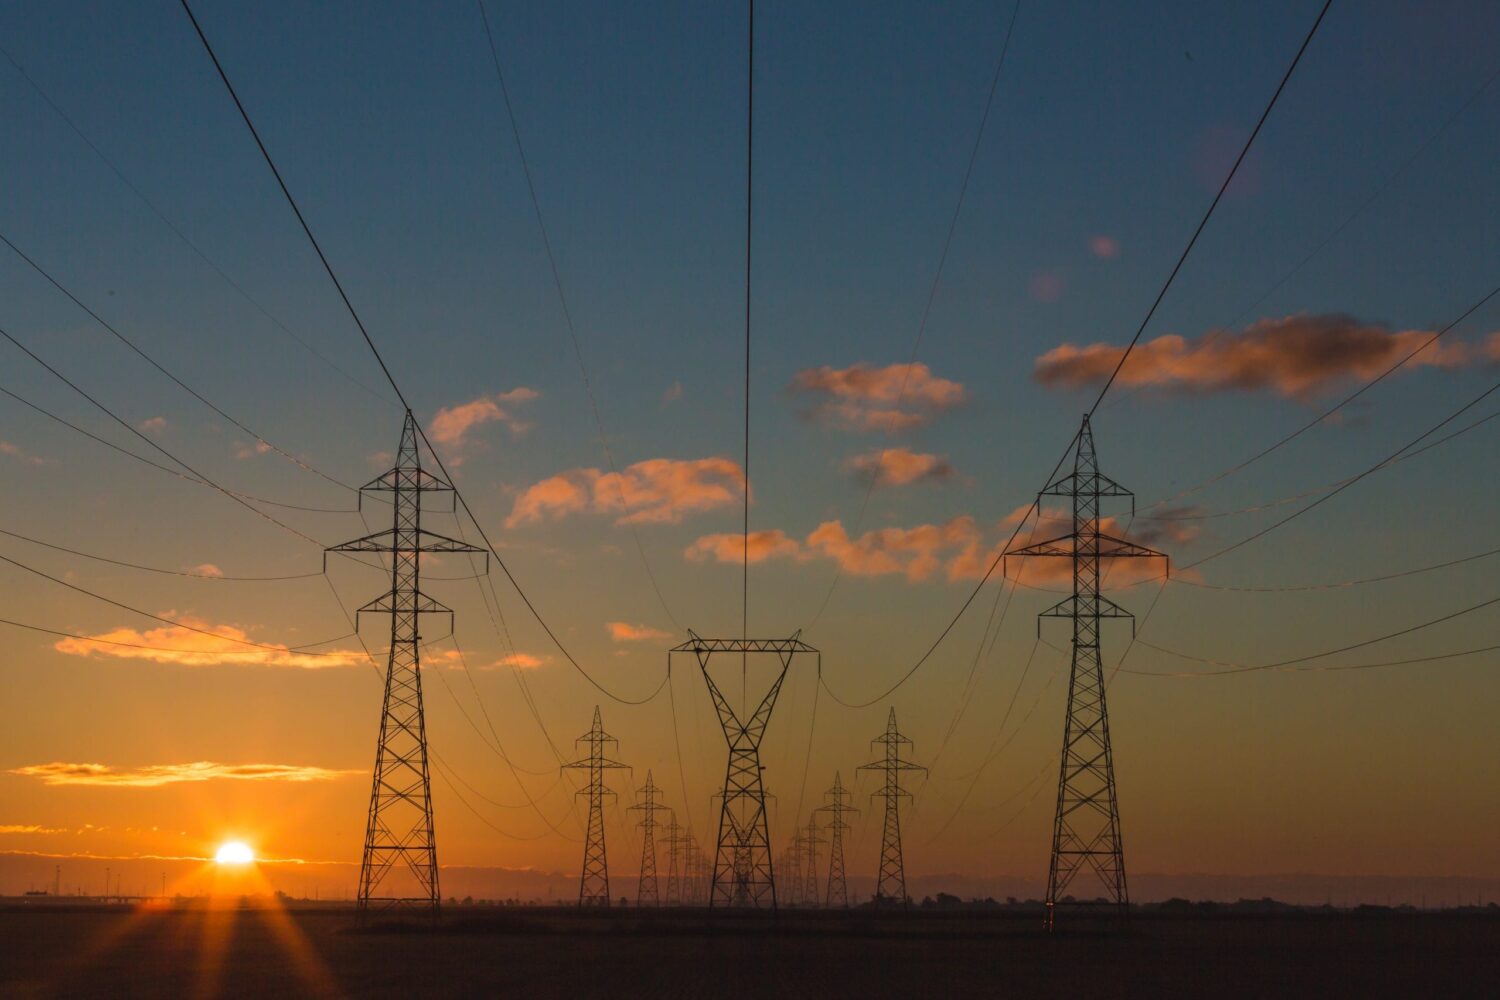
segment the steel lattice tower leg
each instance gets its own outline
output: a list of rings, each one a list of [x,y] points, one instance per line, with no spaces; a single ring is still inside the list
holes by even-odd
[[[860,811],[847,802],[850,793],[842,786],[841,775],[836,772],[835,783],[824,795],[831,800],[816,811],[829,813],[831,818],[828,826],[830,847],[829,870],[825,903],[828,908],[848,908],[848,897],[844,855],[844,832],[850,828],[843,818],[845,813]]]
[[[361,501],[366,491],[389,493],[394,517],[392,528],[333,547],[328,551],[379,553],[391,555],[391,590],[360,608],[356,619],[370,612],[390,615],[390,647],[357,899],[361,917],[370,910],[394,907],[427,910],[436,916],[440,909],[440,892],[421,678],[419,617],[426,613],[452,613],[420,590],[420,555],[425,552],[481,553],[486,551],[422,529],[423,493],[452,492],[449,484],[421,468],[415,420],[407,411],[395,466],[360,489]]]
[[[889,712],[887,730],[871,744],[884,746],[884,758],[861,766],[860,770],[876,770],[884,773],[884,787],[871,795],[884,798],[884,825],[875,905],[898,905],[906,909],[908,903],[905,881],[900,827],[899,804],[903,798],[910,799],[911,795],[900,784],[900,773],[907,771],[917,771],[926,769],[903,758],[902,748],[912,746],[912,741],[898,732],[894,707]]]
[[[1160,553],[1125,539],[1103,534],[1100,529],[1100,498],[1131,496],[1130,492],[1099,472],[1089,416],[1085,415],[1077,440],[1073,470],[1048,485],[1041,494],[1071,499],[1073,528],[1070,534],[1014,550],[1007,555],[1071,558],[1073,566],[1073,595],[1042,615],[1071,618],[1073,627],[1070,679],[1046,899],[1047,927],[1053,926],[1058,903],[1072,901],[1064,894],[1077,875],[1088,870],[1095,875],[1109,902],[1128,913],[1129,900],[1100,651],[1101,619],[1133,617],[1100,593],[1101,564],[1107,559],[1164,557]]]
[[[561,766],[588,771],[588,785],[576,794],[588,796],[589,812],[579,893],[579,907],[607,907],[611,905],[603,810],[604,798],[615,794],[604,784],[604,771],[611,769],[627,769],[629,767],[605,756],[605,744],[618,742],[603,730],[600,712],[596,705],[590,731],[577,739],[574,743],[588,743],[588,756]]]
[[[656,811],[666,808],[658,802],[662,789],[654,785],[652,772],[648,770],[646,782],[640,792],[640,801],[629,809],[642,812],[643,845],[636,901],[636,907],[647,906],[659,907],[661,903],[659,892],[656,857],[655,833],[657,825]],[[668,886],[668,899],[671,899],[672,882],[675,876],[675,853],[670,853]],[[671,825],[675,829],[675,819]]]

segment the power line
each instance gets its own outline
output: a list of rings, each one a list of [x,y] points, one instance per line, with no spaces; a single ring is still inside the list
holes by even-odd
[[[412,409],[316,238],[263,141],[187,1],[180,0],[181,5],[260,152],[341,300],[397,397],[408,412]],[[469,518],[482,540],[529,611],[567,661],[594,687],[612,700],[629,705],[645,704],[657,695],[665,684],[665,679],[646,699],[621,698],[598,681],[583,667],[566,647],[523,590],[472,511],[461,491],[454,487],[454,494],[459,506]],[[450,483],[455,481],[421,425],[417,424],[416,429],[438,466],[439,470]]]
[[[570,338],[581,380],[589,401],[602,448],[611,471],[615,474],[616,491],[623,505],[624,493],[619,470],[586,365],[548,230],[545,223],[536,187],[492,31],[483,0],[476,0],[512,135],[549,266],[566,328]],[[682,630],[666,601],[635,525],[631,524],[629,528],[649,582],[664,612],[677,630]]]
[[[9,51],[0,46],[0,52],[43,102],[51,109],[142,204],[195,255],[212,270],[232,289],[279,330],[309,353],[352,384],[386,404],[390,401],[343,369],[291,330],[213,260],[174,223],[163,212],[46,92]]]
[[[297,456],[275,444],[223,410],[160,363],[98,314],[6,236],[0,232],[0,240],[35,271],[118,340],[159,372],[222,418],[297,466],[349,491],[354,491],[353,487],[323,472]]]
[[[1338,672],[1375,669],[1451,660],[1486,653],[1500,651],[1500,644],[1480,647],[1440,654],[1393,660],[1352,664],[1284,667],[1232,666],[1228,669],[1210,671],[1172,672],[1125,669],[1121,672],[1144,676],[1175,678],[1194,678],[1229,675],[1263,670],[1276,673]],[[1215,663],[1219,661],[1205,660],[1144,642],[1148,647],[1176,656],[1207,663]]]
[[[1007,26],[976,133],[967,161],[954,208],[920,318],[916,335],[897,395],[895,407],[899,408],[905,397],[911,372],[922,344],[951,247],[1004,66],[1022,1],[1016,0]],[[850,537],[858,536],[866,515],[869,503],[879,476],[870,476]],[[809,632],[820,619],[842,577],[842,566],[839,565],[819,607],[806,628]]]
[[[313,578],[324,575],[320,572],[286,575],[264,576],[236,576],[219,573],[208,573],[166,569],[100,556],[48,542],[9,530],[0,528],[0,534],[42,547],[99,562],[146,572],[211,581],[232,582],[264,582],[287,581]]]
[[[1091,416],[1099,406],[1149,324],[1249,152],[1255,140],[1271,113],[1333,1],[1325,0],[1318,15],[1236,159],[1151,306],[1088,412]]]

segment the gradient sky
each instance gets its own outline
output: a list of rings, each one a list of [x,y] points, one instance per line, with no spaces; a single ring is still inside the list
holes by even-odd
[[[751,527],[785,533],[750,573],[751,632],[782,635],[806,626],[833,692],[864,702],[902,676],[974,586],[957,556],[1000,545],[1076,428],[1099,383],[1038,366],[1048,351],[1128,342],[1315,15],[1318,4],[1024,4],[905,401],[817,391],[856,365],[880,369],[909,359],[1011,9],[1009,3],[758,5]],[[493,4],[490,16],[598,408],[633,499],[623,511],[588,470],[607,470],[474,5],[204,4],[198,17],[385,356],[512,570],[567,645],[602,683],[633,699],[655,690],[680,631],[738,634],[740,566],[715,560],[709,535],[738,532],[743,362],[744,23],[736,5]],[[1457,2],[1336,4],[1095,425],[1103,469],[1149,504],[1203,482],[1295,429],[1489,292],[1500,268],[1495,5]],[[339,481],[360,484],[384,468],[402,416],[176,4],[141,5],[17,4],[0,11],[0,45],[143,194],[261,307],[346,374],[315,358],[192,252],[83,142],[8,61],[0,60],[0,231],[176,375],[261,436]],[[1115,679],[1109,700],[1129,868],[1144,872],[1500,875],[1496,654],[1366,670]],[[0,850],[108,856],[201,855],[237,835],[268,857],[357,860],[380,697],[373,671],[352,654],[321,670],[281,654],[158,662],[2,625],[7,652],[0,676]],[[811,664],[793,668],[764,747],[779,844],[841,770],[849,784],[893,705],[920,761],[937,763],[906,825],[909,871],[1040,875],[1045,871],[1067,660],[1044,643],[1022,677],[1049,594],[1018,589],[988,653],[977,653],[997,589],[991,583],[930,662],[890,699],[853,711],[816,692]],[[614,782],[624,806],[648,770],[701,835],[723,771],[723,744],[697,667],[682,662],[673,678],[685,793],[667,694],[640,708],[610,703],[569,667],[506,585],[496,584],[513,645],[501,640],[472,581],[433,581],[432,593],[453,607],[475,688],[436,640],[426,674],[431,743],[465,787],[434,777],[443,862],[577,871],[579,814],[518,680],[562,753],[599,703],[633,773]],[[1334,583],[1430,565],[1493,549],[1494,425],[1488,424],[1356,485],[1298,520],[1166,586],[1140,638],[1206,660],[1259,665],[1361,641],[1492,598],[1492,560],[1346,589],[1269,593],[1205,589]],[[0,528],[92,554],[179,571],[210,564],[231,577],[317,574],[320,550],[211,491],[137,463],[0,396]],[[265,509],[327,545],[367,532],[348,491],[264,450],[133,355],[11,253],[0,247],[0,325],[154,439],[231,489],[335,513]],[[1174,506],[1218,514],[1295,496],[1365,470],[1493,383],[1500,307],[1491,303],[1432,352],[1290,446]],[[139,572],[0,537],[0,554],[160,616],[292,646],[349,632],[324,580],[213,581]],[[91,637],[166,628],[3,564],[4,618]],[[149,449],[5,343],[0,386],[127,448]],[[1493,608],[1309,666],[1367,664],[1487,646],[1499,619]],[[1254,513],[1153,523],[1153,540],[1184,566],[1285,516],[1291,503]],[[865,490],[855,459],[903,448],[910,482],[876,488],[860,531],[893,529],[849,551]],[[328,578],[350,608],[380,592],[380,574],[336,562]],[[1136,645],[1127,669],[1187,674],[1213,667]],[[541,814],[484,740],[475,687]],[[877,828],[862,821],[849,868],[874,869]],[[616,866],[629,871],[638,836],[613,812]],[[1158,583],[1114,595],[1143,616]],[[166,631],[133,641],[183,648],[203,637]],[[1120,624],[1105,632],[1111,665],[1130,641]],[[671,611],[651,591],[632,526]],[[572,497],[573,508],[525,507],[540,496]],[[841,556],[846,571],[813,625]],[[1452,427],[1494,413],[1491,398]]]

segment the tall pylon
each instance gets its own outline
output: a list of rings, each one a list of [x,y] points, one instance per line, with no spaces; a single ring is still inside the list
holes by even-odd
[[[802,845],[804,853],[800,863],[802,875],[802,886],[799,893],[802,905],[809,908],[819,908],[820,897],[817,875],[818,845],[828,842],[821,837],[817,822],[815,809],[802,833]]]
[[[365,612],[390,616],[390,647],[356,906],[362,919],[371,909],[416,909],[439,915],[441,901],[421,679],[419,618],[425,614],[452,614],[451,610],[422,592],[420,585],[421,553],[470,553],[488,555],[488,551],[423,529],[423,494],[452,492],[451,485],[421,467],[416,423],[410,410],[406,412],[395,466],[360,489],[360,507],[366,492],[388,493],[393,513],[392,528],[329,548],[334,553],[383,553],[391,556],[391,590],[357,609],[356,629]]]
[[[819,657],[818,651],[799,639],[800,632],[787,639],[705,639],[690,631],[690,640],[671,649],[667,657],[670,672],[672,654],[692,653],[696,658],[721,722],[729,752],[708,901],[710,909],[719,906],[776,909],[777,899],[760,754],[760,747],[774,706],[793,659],[799,652]],[[739,654],[743,665],[753,653],[775,655],[780,666],[772,683],[747,720],[742,720],[714,680],[709,669],[711,657],[717,653]]]
[[[587,757],[563,765],[563,767],[588,771],[588,785],[575,794],[588,796],[589,813],[579,893],[579,907],[595,906],[607,908],[611,905],[603,811],[604,797],[616,794],[604,785],[604,771],[612,769],[629,769],[627,765],[605,756],[605,745],[618,742],[603,730],[600,710],[596,705],[590,731],[576,739],[575,744],[587,742],[589,748]]]
[[[638,793],[639,801],[630,807],[628,811],[641,811],[642,818],[639,824],[643,831],[642,854],[636,899],[636,907],[648,906],[659,907],[661,903],[659,892],[656,857],[656,812],[668,808],[660,804],[659,797],[663,790],[654,784],[652,772],[648,770],[646,782]],[[674,863],[669,870],[669,898],[671,889],[670,881],[675,868]],[[672,824],[675,828],[675,819]]]
[[[848,908],[848,895],[844,855],[844,834],[851,826],[843,820],[844,814],[860,812],[847,801],[851,793],[842,785],[841,773],[836,772],[834,786],[824,794],[831,801],[818,808],[817,812],[827,812],[830,817],[828,825],[830,851],[828,876],[825,903],[828,908]]]
[[[908,905],[905,881],[899,812],[900,799],[912,797],[900,784],[900,774],[909,771],[926,771],[925,767],[905,759],[902,754],[903,748],[912,746],[912,741],[898,732],[894,707],[889,713],[886,731],[872,741],[872,745],[884,746],[884,754],[880,759],[860,766],[859,770],[876,770],[884,773],[884,784],[871,795],[884,798],[884,825],[879,872],[875,902],[876,906],[898,905],[905,909]]]
[[[1055,496],[1071,498],[1073,529],[1070,533],[1009,551],[1007,557],[1061,557],[1073,560],[1073,594],[1040,616],[1073,620],[1072,659],[1046,901],[1046,927],[1054,926],[1056,908],[1076,876],[1086,869],[1093,872],[1107,895],[1106,901],[1128,913],[1129,902],[1100,650],[1101,619],[1134,617],[1100,593],[1101,562],[1123,558],[1166,558],[1162,552],[1100,532],[1101,497],[1132,497],[1132,493],[1099,472],[1089,415],[1085,414],[1076,442],[1072,471],[1058,476],[1038,496]]]

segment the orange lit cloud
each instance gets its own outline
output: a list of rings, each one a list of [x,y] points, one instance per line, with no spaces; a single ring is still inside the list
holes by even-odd
[[[1299,315],[1258,321],[1241,331],[1212,330],[1194,339],[1169,334],[1138,344],[1117,379],[1122,385],[1154,387],[1181,393],[1209,393],[1229,390],[1274,392],[1285,397],[1308,398],[1350,379],[1367,379],[1376,376],[1426,342],[1433,332],[1418,330],[1394,331],[1341,314]],[[1124,347],[1098,343],[1083,347],[1065,343],[1037,358],[1033,377],[1050,388],[1074,388],[1103,383],[1119,363]],[[1439,342],[1416,355],[1408,365],[1453,368],[1469,362],[1473,351],[1464,344]]]
[[[219,578],[224,576],[222,569],[216,565],[211,563],[204,563],[190,567],[187,572],[200,576],[214,578]]]
[[[942,567],[943,563],[978,542],[979,534],[972,516],[960,515],[941,525],[923,524],[908,528],[891,527],[872,530],[851,541],[841,521],[824,522],[806,538],[807,553],[835,560],[843,573],[854,576],[872,576],[901,574],[914,583],[925,580]]]
[[[271,445],[262,439],[253,443],[235,442],[233,454],[236,459],[243,460],[266,454],[272,451]]]
[[[740,564],[746,559],[746,538],[739,534],[712,534],[698,538],[685,551],[686,558],[693,561],[706,561],[711,559],[718,562]],[[753,564],[775,557],[796,556],[800,553],[799,543],[779,529],[750,532],[748,540],[748,561]]]
[[[875,451],[848,459],[844,467],[878,486],[900,486],[922,481],[939,481],[948,479],[953,473],[952,466],[945,457],[926,453],[917,453],[904,448],[888,448]]]
[[[480,397],[465,403],[439,409],[430,422],[428,429],[434,442],[447,445],[456,450],[462,449],[470,432],[483,425],[497,422],[503,424],[516,437],[529,430],[530,424],[514,416],[514,407],[531,401],[541,396],[537,390],[522,386],[506,392]]]
[[[178,764],[149,765],[129,770],[119,770],[104,764],[55,762],[13,768],[7,773],[41,779],[45,784],[128,787],[157,787],[178,783],[217,780],[308,782],[327,781],[364,772],[357,770],[335,770],[311,766],[276,764],[225,764],[206,761]]]
[[[20,447],[4,440],[0,440],[0,456],[7,456],[34,465],[46,464],[46,460],[29,453]]]
[[[1481,348],[1481,352],[1486,360],[1492,363],[1500,363],[1500,329],[1487,335]]]
[[[893,364],[880,368],[859,363],[839,370],[826,366],[798,372],[790,386],[791,392],[818,398],[808,415],[829,420],[847,429],[893,433],[930,423],[936,414],[962,404],[968,396],[962,384],[933,375],[925,363]]]
[[[501,657],[493,666],[497,667],[509,667],[522,670],[526,670],[539,668],[547,662],[547,658],[523,652],[518,651]]]
[[[247,632],[232,625],[214,625],[198,619],[182,618],[184,624],[218,633],[216,637],[178,626],[164,626],[143,630],[121,627],[85,638],[65,638],[53,644],[55,650],[69,655],[137,660],[186,666],[259,666],[319,669],[346,667],[363,663],[366,658],[362,650],[324,650],[324,655],[313,655],[283,646],[272,648],[246,646],[231,640],[250,638]]]
[[[693,460],[653,459],[635,463],[618,473],[607,473],[595,468],[574,469],[535,483],[518,497],[506,522],[507,527],[584,512],[616,515],[616,524],[679,523],[684,516],[738,503],[745,490],[744,476],[738,464],[729,459],[717,457]]]
[[[48,828],[37,825],[15,824],[0,824],[0,835],[15,834],[49,834],[66,832],[65,830]]]
[[[1113,259],[1119,255],[1119,246],[1117,240],[1107,235],[1100,234],[1090,238],[1089,247],[1092,254],[1102,259]]]
[[[612,640],[616,642],[633,642],[669,638],[669,633],[644,625],[634,625],[624,622],[615,621],[606,623],[606,627]]]

